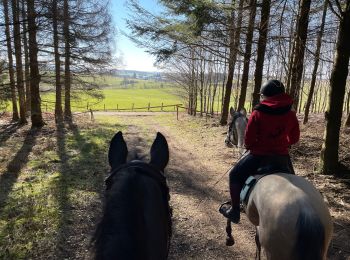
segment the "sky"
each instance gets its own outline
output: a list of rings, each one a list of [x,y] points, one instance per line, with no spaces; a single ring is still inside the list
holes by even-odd
[[[160,71],[154,66],[155,58],[150,55],[146,53],[144,49],[138,47],[131,41],[126,37],[122,35],[121,31],[128,33],[129,31],[126,27],[125,17],[127,19],[127,12],[126,4],[127,0],[111,0],[111,12],[113,19],[114,24],[117,30],[116,40],[117,56],[122,55],[124,65],[117,68],[122,69],[144,71]],[[140,4],[148,10],[156,11],[160,9],[156,0],[139,0]]]

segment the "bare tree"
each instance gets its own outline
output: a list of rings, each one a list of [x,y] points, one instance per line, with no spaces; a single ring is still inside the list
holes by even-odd
[[[269,20],[271,0],[263,0],[262,4],[261,15],[261,19],[259,29],[259,38],[257,48],[257,58],[255,72],[254,76],[255,80],[254,88],[252,96],[252,106],[254,107],[259,101],[259,91],[262,83],[262,79],[264,60],[267,41],[267,35],[269,26]]]
[[[336,11],[330,1],[329,2],[331,8],[335,13],[339,19],[339,28],[337,40],[336,53],[330,81],[330,85],[329,102],[327,110],[325,114],[326,124],[323,143],[320,158],[320,171],[325,174],[337,174],[337,170],[339,169],[339,138],[345,93],[346,81],[349,72],[350,44],[350,0],[346,0],[341,4],[338,0],[334,0],[338,9]],[[344,11],[342,8],[343,5]]]
[[[37,55],[38,57],[38,48],[36,36],[37,32],[37,27],[36,20],[37,14],[35,8],[35,0],[27,0],[28,21],[29,41],[29,48],[30,70],[30,74],[31,96],[31,115],[32,127],[42,127],[44,124],[43,117],[42,119],[41,103],[39,88],[40,78],[38,62]]]
[[[308,117],[312,99],[314,93],[314,89],[316,81],[318,67],[319,63],[321,46],[322,42],[322,38],[324,29],[327,11],[328,5],[328,0],[325,0],[324,2],[322,18],[321,25],[318,35],[317,39],[317,43],[315,55],[314,67],[313,69],[311,82],[309,92],[307,98],[303,123],[306,124],[308,121]]]
[[[65,63],[64,81],[65,93],[65,99],[64,114],[65,120],[71,120],[72,116],[71,107],[71,72],[70,68],[71,64],[71,50],[70,46],[71,42],[70,29],[70,21],[69,4],[68,0],[64,0],[63,13],[63,17],[64,21],[63,30],[65,49],[64,53]]]
[[[249,4],[250,8],[250,12],[248,24],[248,28],[246,36],[246,43],[244,55],[244,63],[241,84],[241,88],[238,106],[238,110],[240,110],[245,107],[244,106],[246,98],[246,94],[248,85],[249,75],[249,71],[251,55],[253,37],[255,21],[256,11],[256,0],[250,0]]]
[[[244,0],[240,0],[238,10],[237,23],[235,27],[234,10],[232,12],[229,23],[229,50],[228,71],[225,92],[223,103],[222,114],[221,113],[220,124],[222,125],[226,125],[228,116],[230,100],[231,95],[233,78],[234,74],[235,65],[237,57],[239,45],[240,45],[240,38],[242,19],[243,10],[243,6]],[[233,4],[236,2],[233,0]]]
[[[8,62],[8,66],[10,82],[11,93],[12,107],[12,120],[17,121],[19,120],[19,116],[18,112],[17,101],[15,83],[13,64],[12,49],[11,37],[10,30],[10,23],[8,7],[8,1],[6,0],[2,0],[4,14],[5,28],[6,42],[7,46]]]
[[[58,9],[57,0],[53,0],[52,3],[52,10],[53,40],[54,49],[55,63],[55,75],[56,95],[55,112],[55,116],[56,122],[60,123],[63,121],[62,100],[61,76],[60,61],[59,47],[58,28]]]
[[[19,5],[19,0],[12,0],[13,27],[13,34],[14,44],[16,63],[16,76],[17,80],[16,82],[18,93],[20,113],[20,118],[19,123],[23,124],[27,123],[26,116],[26,111],[25,94],[23,82],[24,82],[23,76],[22,55],[21,36],[20,27],[19,14],[20,10]]]
[[[21,0],[22,22],[22,32],[23,42],[24,60],[24,64],[25,70],[24,74],[25,78],[25,89],[26,111],[28,116],[30,113],[31,105],[30,96],[31,98],[30,89],[30,78],[29,57],[28,42],[27,33],[28,35],[27,29],[28,31],[27,24],[27,14],[25,6],[25,1],[27,0]]]
[[[294,98],[294,102],[296,109],[298,106],[299,94],[301,81],[303,72],[304,56],[306,45],[307,34],[308,28],[311,0],[302,0],[300,5],[299,14],[296,31],[295,44],[293,63],[291,71],[291,75],[290,94]]]

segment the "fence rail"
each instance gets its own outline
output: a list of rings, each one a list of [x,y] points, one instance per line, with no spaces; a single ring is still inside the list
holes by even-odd
[[[79,106],[71,105],[71,108],[75,108],[90,111],[91,108],[94,111],[106,111],[104,112],[111,111],[129,111],[140,110],[151,111],[151,109],[160,109],[162,112],[165,108],[174,107],[173,111],[175,111],[177,106],[183,108],[181,103],[166,105],[163,104],[165,103],[161,103],[161,105],[153,106],[152,107],[150,101],[147,106],[139,107],[135,107],[135,103],[132,103],[130,108],[120,108],[118,103],[116,106],[117,107],[107,108],[105,104],[103,104],[103,108],[97,107],[99,108],[93,108],[100,103],[100,106],[102,102],[98,102],[90,104],[91,103],[87,102],[86,106]],[[54,110],[56,102],[52,101],[44,100],[42,100],[42,106],[46,111],[50,110]]]
[[[159,109],[160,107],[160,111],[165,112],[170,112],[169,110],[165,111],[163,110],[166,108],[173,107],[173,112],[177,111],[176,112],[176,117],[178,121],[179,119],[179,109],[182,109],[189,112],[189,108],[182,105],[184,104],[179,104],[164,105],[163,103],[159,106],[153,106],[149,103],[148,102],[148,106],[140,107],[135,107],[135,105],[133,102],[131,108],[119,108],[119,104],[118,103],[116,108],[106,108],[105,104],[104,103],[103,109],[95,109],[94,110],[93,105],[100,103],[100,102],[89,105],[88,101],[86,106],[70,106],[73,108],[86,108],[86,110],[82,111],[77,111],[77,113],[90,113],[90,114],[92,121],[94,117],[93,113],[96,112],[107,112],[109,111],[114,112],[112,111],[119,112],[130,112],[142,110],[145,112],[156,112],[150,110],[155,109]],[[48,110],[48,104],[54,111],[54,106],[55,102],[44,100],[42,102],[46,109],[47,112]],[[215,116],[215,114],[197,110],[194,112],[207,116],[205,117],[210,117]],[[217,116],[219,114],[217,113],[216,113]]]
[[[162,112],[164,108],[170,107],[174,107],[174,112],[176,109],[176,107],[182,107],[182,104],[178,104],[164,105],[163,104],[159,106],[150,106],[150,104],[146,107],[136,107],[135,108],[134,103],[131,108],[119,108],[117,104],[117,108],[108,108],[108,110],[105,106],[104,109],[96,109],[90,108],[94,111],[106,111],[104,112],[111,111],[128,111],[141,110],[145,110],[150,111],[151,109],[155,109],[160,108]]]

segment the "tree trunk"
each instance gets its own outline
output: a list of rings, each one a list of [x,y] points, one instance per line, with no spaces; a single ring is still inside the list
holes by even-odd
[[[232,12],[230,24],[229,34],[230,42],[230,49],[227,80],[225,90],[225,94],[223,104],[223,110],[221,115],[220,124],[222,125],[226,125],[228,116],[232,87],[234,71],[239,46],[240,42],[240,36],[242,20],[242,12],[244,0],[240,0],[238,11],[237,25],[235,29],[234,13]]]
[[[22,18],[23,22],[22,23],[23,44],[24,56],[25,56],[24,60],[25,74],[25,82],[24,80],[25,86],[25,92],[26,108],[26,112],[29,117],[30,113],[31,105],[30,98],[31,94],[30,93],[30,81],[29,60],[29,52],[28,48],[27,29],[27,13],[25,7],[25,0],[21,0]]]
[[[23,124],[27,123],[25,105],[26,107],[25,100],[25,94],[23,82],[22,56],[21,41],[21,36],[19,18],[19,0],[12,0],[13,26],[13,32],[14,44],[16,63],[16,73],[18,96],[19,99],[20,117],[19,123]]]
[[[322,103],[322,105],[321,112],[325,112],[326,110],[327,99],[326,98],[328,95],[328,88],[326,85],[324,88],[324,93],[323,98],[324,96]]]
[[[34,0],[27,0],[28,21],[29,41],[29,48],[30,70],[30,74],[31,96],[31,115],[32,127],[43,127],[44,123],[42,116],[41,105],[40,93],[39,91],[40,77],[37,58],[38,48],[36,37],[37,31],[36,19],[37,13],[36,15]]]
[[[246,37],[246,43],[244,57],[244,63],[242,77],[241,84],[241,88],[238,106],[238,111],[239,111],[243,108],[244,108],[246,98],[247,86],[248,86],[249,74],[250,60],[251,56],[252,44],[254,28],[256,12],[256,0],[250,0],[250,13],[248,25],[248,29]]]
[[[202,118],[203,112],[203,106],[204,102],[203,97],[203,87],[204,89],[203,83],[204,83],[202,79],[202,73],[201,68],[198,68],[197,66],[197,74],[199,77],[200,85],[199,91],[200,99],[200,115]],[[199,70],[201,71],[198,71]],[[198,74],[199,72],[199,75]]]
[[[286,81],[286,92],[289,93],[290,91],[290,84],[292,67],[294,58],[295,46],[295,41],[293,36],[292,35],[294,34],[293,31],[294,24],[292,21],[291,30],[291,37],[290,35],[289,42],[288,59],[288,67]]]
[[[71,103],[71,94],[70,96],[71,88],[71,81],[70,60],[70,42],[71,44],[70,37],[70,31],[69,33],[70,22],[69,5],[68,0],[64,0],[64,5],[63,10],[64,14],[64,20],[63,31],[65,42],[65,75],[64,79],[65,93],[65,105],[64,114],[65,120],[69,121],[72,120]]]
[[[315,55],[314,67],[313,69],[311,83],[308,96],[306,103],[305,109],[305,113],[304,117],[303,124],[306,124],[308,121],[308,117],[311,103],[313,94],[314,94],[314,88],[315,86],[317,73],[319,62],[322,39],[325,23],[326,16],[328,5],[328,0],[325,0],[324,2],[322,20],[319,33],[318,33],[316,50]]]
[[[195,63],[194,56],[194,51],[192,47],[191,49],[191,58],[192,58],[190,62],[191,62],[190,65],[191,66],[190,69],[191,70],[190,75],[191,79],[190,77],[190,104],[188,112],[190,115],[194,115],[194,110],[195,98],[195,66],[194,61]]]
[[[252,107],[253,107],[258,104],[259,100],[259,92],[261,87],[262,81],[262,77],[264,61],[266,47],[267,41],[267,36],[269,20],[270,8],[271,0],[263,0],[262,5],[261,15],[261,19],[259,29],[259,36],[257,50],[257,57],[255,73],[254,77],[255,79],[255,83],[253,92],[252,97]]]
[[[299,95],[301,81],[303,70],[305,49],[309,19],[309,14],[310,10],[311,0],[302,0],[300,7],[299,15],[297,25],[297,31],[295,39],[295,53],[291,73],[290,94],[294,100],[295,107],[298,107]]]
[[[349,84],[348,93],[347,91],[346,106],[346,113],[350,113],[350,86]]]
[[[340,131],[343,105],[345,93],[346,81],[348,74],[348,70],[350,54],[350,0],[346,1],[345,11],[341,13],[342,15],[340,22],[337,40],[335,60],[331,75],[330,83],[329,102],[327,110],[325,113],[326,125],[320,159],[320,171],[325,174],[336,174],[339,164],[339,135]]]
[[[301,113],[303,99],[303,95],[305,80],[305,68],[304,66],[302,80],[301,88],[300,93],[301,91],[299,106],[298,110],[295,111],[298,111],[298,113]]]
[[[234,107],[237,111],[239,96],[240,94],[239,87],[241,80],[241,75],[240,71],[241,71],[242,62],[238,62],[237,72],[236,75],[237,79],[234,94],[233,92],[234,103]]]
[[[194,95],[193,99],[194,97],[193,111],[193,115],[196,116],[197,112],[197,108],[198,92],[198,84],[196,78],[195,79],[194,77]],[[195,78],[195,76],[195,72],[193,75],[194,75]]]
[[[318,98],[319,94],[318,94],[320,91],[319,92],[321,84],[320,85],[321,81],[320,81],[317,85],[313,99],[312,109],[312,113],[317,113],[317,106]]]
[[[220,124],[225,126],[227,122],[228,112],[232,87],[233,76],[234,70],[234,13],[232,13],[232,17],[231,17],[229,34],[230,42],[229,52],[228,67],[228,73],[225,87],[225,91],[223,91],[224,95],[223,100],[222,111],[220,120]]]
[[[212,96],[211,107],[211,114],[214,115],[214,111],[215,99],[217,93],[219,80],[219,74],[218,67],[215,66],[216,65],[218,61],[216,60],[214,60],[215,74],[213,75],[215,75],[214,78],[215,76],[213,87],[214,87]],[[218,95],[219,97],[219,92]]]
[[[224,67],[223,72],[224,70],[222,83],[221,96],[221,114],[223,113],[224,97],[225,89],[226,73],[228,66],[226,56],[227,58],[227,52],[225,48],[224,59]]]
[[[11,93],[12,109],[13,111],[12,116],[12,120],[17,121],[19,120],[19,117],[17,103],[16,91],[14,75],[13,63],[12,50],[11,38],[10,29],[9,13],[8,6],[8,1],[6,0],[2,0],[3,6],[4,15],[5,27],[5,31],[7,48],[8,60],[9,73],[10,83]]]
[[[347,118],[345,124],[346,127],[350,127],[350,113],[348,113]]]
[[[53,0],[52,4],[53,26],[53,43],[54,47],[55,65],[55,73],[56,93],[55,114],[55,118],[57,123],[61,123],[63,121],[62,100],[61,80],[60,59],[59,49],[58,28],[58,15],[57,0]]]

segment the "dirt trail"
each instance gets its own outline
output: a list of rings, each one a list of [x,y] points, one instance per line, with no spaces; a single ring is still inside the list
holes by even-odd
[[[173,235],[170,255],[170,259],[253,259],[255,254],[254,229],[252,225],[248,223],[245,216],[242,217],[241,225],[233,227],[236,245],[232,247],[225,246],[225,231],[226,221],[218,212],[218,205],[228,199],[227,181],[229,177],[225,174],[234,160],[232,150],[224,146],[223,138],[208,139],[199,137],[196,141],[188,139],[193,133],[188,133],[184,135],[180,135],[170,127],[160,125],[158,121],[151,117],[141,119],[142,115],[127,115],[123,120],[127,120],[129,127],[125,135],[129,147],[136,145],[137,153],[142,156],[147,156],[149,145],[145,145],[146,141],[140,139],[140,132],[145,131],[150,139],[154,138],[156,131],[162,132],[168,140],[170,151],[170,161],[166,170],[166,174],[171,193],[171,204],[173,208]],[[136,126],[139,120],[145,120],[143,131]],[[222,149],[218,150],[215,146],[219,142]]]
[[[238,161],[238,152],[224,146],[224,135],[227,128],[216,125],[215,120],[206,120],[180,115],[180,121],[176,121],[176,114],[164,116],[160,113],[154,114],[145,113],[139,114],[132,113],[124,114],[114,114],[125,124],[129,126],[126,135],[128,141],[136,145],[139,153],[147,157],[151,143],[158,131],[162,132],[168,140],[170,151],[170,161],[166,171],[167,179],[170,187],[174,226],[170,254],[170,259],[254,259],[255,255],[254,228],[243,213],[241,219],[241,224],[233,226],[233,233],[236,243],[233,247],[225,247],[225,231],[226,221],[218,212],[218,206],[229,198],[227,170]],[[329,260],[350,260],[350,218],[348,208],[350,208],[349,185],[348,179],[338,179],[333,176],[318,175],[314,173],[314,166],[317,165],[319,153],[322,142],[323,125],[316,115],[307,126],[301,125],[301,139],[291,152],[297,174],[309,179],[319,190],[328,201],[330,210],[334,221],[334,236],[328,252]],[[342,137],[341,146],[349,147],[349,139]],[[340,155],[346,159],[347,152],[341,151]]]

